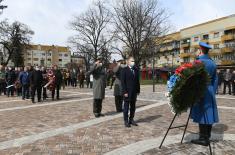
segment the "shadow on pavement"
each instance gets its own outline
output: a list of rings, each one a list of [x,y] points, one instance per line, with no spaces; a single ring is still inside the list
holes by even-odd
[[[136,120],[137,123],[144,122],[150,123],[155,120],[163,116],[161,115],[153,115],[155,116],[151,116],[144,118]]]

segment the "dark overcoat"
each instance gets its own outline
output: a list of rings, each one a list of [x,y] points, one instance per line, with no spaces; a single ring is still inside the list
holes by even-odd
[[[120,66],[116,66],[113,70],[115,76],[114,87],[114,96],[122,96],[123,94],[122,95],[123,91],[122,93],[121,77],[122,67]]]
[[[100,66],[96,64],[95,65],[91,67],[91,71],[90,72],[93,76],[93,95],[94,99],[103,99],[105,98],[105,94],[106,78],[106,72],[104,67],[102,66]]]
[[[121,76],[121,80],[122,88],[123,95],[127,93],[128,95],[128,97],[126,98],[124,98],[124,100],[131,101],[135,101],[137,97],[137,93],[138,95],[140,92],[140,87],[139,76],[139,72],[137,68],[138,67],[134,67],[131,69],[132,68],[128,66],[124,68],[123,68]],[[134,70],[134,74],[133,72]]]

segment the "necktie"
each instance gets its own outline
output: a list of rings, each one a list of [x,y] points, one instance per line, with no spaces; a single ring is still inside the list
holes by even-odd
[[[131,69],[133,76],[135,76],[135,72],[131,67]]]

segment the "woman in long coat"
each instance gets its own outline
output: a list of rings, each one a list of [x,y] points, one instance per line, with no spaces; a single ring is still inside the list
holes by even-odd
[[[217,82],[216,65],[213,61],[208,55],[208,52],[211,47],[205,43],[201,42],[199,44],[201,47],[201,55],[200,55],[198,60],[202,61],[205,66],[206,71],[207,71],[211,78],[211,80],[207,87],[207,89],[204,96],[199,103],[195,104],[192,109],[192,112],[191,117],[193,121],[199,124],[199,131],[200,135],[199,139],[195,140],[192,140],[192,143],[207,146],[209,145],[209,141],[211,134],[212,125],[218,122],[219,121],[216,100],[215,95],[217,87]]]
[[[105,90],[106,82],[105,84],[106,78],[106,72],[104,67],[101,61],[101,58],[98,58],[94,65],[91,69],[91,71],[90,71],[93,76],[93,96],[94,100],[93,105],[93,112],[96,118],[97,117],[103,116],[105,115],[101,114],[102,108],[102,102],[105,97]]]

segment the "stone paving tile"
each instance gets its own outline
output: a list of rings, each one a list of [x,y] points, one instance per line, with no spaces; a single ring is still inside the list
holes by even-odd
[[[226,100],[222,99],[217,99],[217,102],[218,106],[224,106],[231,107],[235,107],[235,97],[233,100],[231,99]]]
[[[52,155],[77,154],[83,155],[84,154],[102,154],[127,145],[140,141],[159,137],[165,133],[173,116],[170,112],[168,105],[165,105],[153,108],[136,114],[136,120],[140,126],[128,129],[123,126],[123,118],[116,119],[85,128],[80,129],[70,133],[56,136],[46,139],[37,141],[32,144],[28,144],[18,148],[13,148],[5,150],[0,150],[0,155],[22,154],[25,155],[41,155],[48,154]],[[17,134],[11,135],[12,133],[7,131],[16,126],[16,129],[19,133],[18,137],[40,132],[61,126],[69,125],[94,118],[91,113],[91,103],[86,103],[88,101],[81,103],[74,103],[55,106],[41,107],[37,109],[34,108],[25,110],[21,110],[15,113],[0,113],[0,122],[3,122],[9,123],[8,128],[3,130],[1,123],[0,130],[0,136],[4,135],[10,139],[17,138]],[[235,110],[228,110],[220,109],[220,123],[215,125],[213,128],[213,132],[222,134],[227,133],[235,134]],[[204,148],[198,149],[198,147],[187,144],[180,145],[178,144],[173,144],[163,148],[162,150],[153,149],[144,153],[149,154],[156,154],[160,151],[164,154],[174,154],[171,150],[176,149],[175,154],[181,154],[190,153],[195,150],[195,154],[205,154],[208,150]],[[152,93],[150,85],[141,89],[143,92],[139,97],[141,98],[159,100],[166,100],[163,93]],[[220,150],[222,154],[226,154],[233,153],[234,143],[230,141],[222,141],[214,145],[217,151],[220,148],[226,148]],[[105,98],[104,111],[109,114],[113,114],[114,108],[114,98]],[[186,122],[187,115],[186,112],[177,119],[176,124],[180,125]],[[197,133],[197,125],[190,121],[188,132]],[[177,129],[170,131],[169,135],[175,135],[183,132],[182,129]],[[141,107],[148,104],[152,104],[155,102],[147,102],[139,101],[137,106]],[[227,104],[228,100],[222,99],[218,101],[218,105],[222,105]],[[159,91],[165,91],[165,85],[159,86]],[[107,89],[107,94],[112,96],[112,91]],[[48,126],[44,127],[39,125],[44,123]],[[92,92],[88,88],[86,92]],[[229,99],[229,103],[234,107]],[[25,119],[25,115],[30,117]],[[5,141],[7,139],[1,139],[1,141]],[[66,89],[66,91],[70,91],[70,89]],[[82,92],[78,88],[78,92]]]
[[[32,104],[31,100],[30,99],[28,100],[21,100],[21,98],[19,97],[15,97],[14,100],[6,98],[4,100],[0,101],[0,109],[3,109],[17,107],[21,107],[30,105],[34,105],[36,104]],[[92,96],[88,95],[72,94],[73,95],[69,94],[71,95],[65,94],[61,94],[61,100],[79,99],[85,98],[89,98]],[[46,104],[55,102],[58,100],[52,101],[51,98],[49,98],[45,101],[43,101],[39,104]],[[37,100],[35,100],[37,105],[38,104],[40,103],[37,103]]]
[[[147,151],[143,153],[140,154],[143,155],[170,155],[168,154],[175,155],[200,155],[205,154],[205,155],[209,154],[209,148],[207,147],[197,145],[193,145],[189,143],[185,143],[181,144],[180,143],[176,143],[176,144],[169,145],[161,148],[161,149],[158,148]],[[216,155],[234,155],[235,153],[235,145],[234,141],[220,141],[211,144],[213,154]]]
[[[22,110],[0,112],[0,121],[2,125],[0,127],[0,141],[4,141],[15,138],[19,138],[19,137],[33,134],[48,130],[65,126],[89,120],[94,118],[92,111],[92,100],[88,101],[84,101],[80,102],[67,103],[62,105],[57,105],[42,107],[31,108]],[[115,114],[114,110],[114,104],[112,104],[113,98],[108,98],[104,101],[103,108],[103,112],[108,115]],[[138,106],[142,106],[147,105],[153,102],[138,102]]]
[[[31,155],[36,151],[31,148],[37,149],[36,153],[44,154],[50,151],[51,154],[56,154],[61,153],[68,154],[73,151],[81,152],[81,154],[92,153],[98,154],[102,154],[126,145],[131,144],[136,142],[161,136],[164,134],[173,116],[169,111],[168,105],[164,105],[159,107],[144,111],[136,114],[136,120],[140,126],[128,129],[123,126],[123,122],[122,118],[116,119],[112,121],[105,122],[91,127],[75,131],[75,132],[57,136],[43,140],[37,141],[35,144],[25,145],[20,148],[9,149],[11,150],[0,151],[0,154],[9,152],[16,153],[23,153],[26,149],[28,152],[30,148]],[[181,124],[185,122],[185,118],[188,114],[184,114],[178,119],[176,124]],[[188,130],[193,132],[197,132],[197,126],[191,122]],[[181,130],[177,129],[171,131],[168,135],[175,135],[183,132]],[[228,126],[230,122],[222,115],[221,121]],[[233,130],[226,129],[225,133],[235,133]],[[227,114],[227,111],[221,110],[221,113]],[[234,120],[234,115],[232,115],[232,116]],[[234,129],[234,126],[230,127]],[[234,111],[231,113],[235,113]]]

